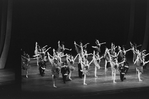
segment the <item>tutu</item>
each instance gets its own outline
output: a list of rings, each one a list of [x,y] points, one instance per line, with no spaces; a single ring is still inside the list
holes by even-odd
[[[74,71],[75,70],[75,66],[74,68],[71,64],[69,67],[70,71]]]
[[[136,66],[136,67],[139,71],[139,72],[143,73],[143,67],[141,66]]]
[[[58,78],[59,76],[59,72],[60,72],[59,68],[53,67],[52,68],[52,75],[54,75],[54,78]]]

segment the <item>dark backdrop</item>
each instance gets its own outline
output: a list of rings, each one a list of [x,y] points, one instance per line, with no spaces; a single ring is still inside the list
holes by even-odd
[[[130,17],[130,6],[131,0],[14,0],[13,8],[12,33],[14,34],[13,38],[15,42],[10,44],[12,49],[19,44],[20,49],[22,49],[28,53],[32,56],[34,52],[35,42],[37,41],[40,46],[48,45],[53,48],[57,48],[57,40],[63,41],[66,47],[74,49],[73,41],[77,41],[78,44],[81,40],[84,43],[91,43],[88,48],[88,52],[92,52],[91,45],[95,45],[95,39],[97,39],[101,42],[107,42],[106,47],[110,47],[111,42],[113,42],[117,45],[125,45],[127,41],[129,31]],[[143,41],[143,38],[145,30],[146,12],[146,0],[135,0],[135,10],[134,35],[131,42],[135,42],[140,45]],[[13,54],[12,50],[9,54],[10,58],[12,58],[11,54]],[[72,54],[76,54],[75,50],[73,50]]]

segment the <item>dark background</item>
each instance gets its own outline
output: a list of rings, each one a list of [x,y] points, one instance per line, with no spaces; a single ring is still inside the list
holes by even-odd
[[[107,44],[103,47],[104,49],[106,45],[109,48],[112,42],[119,46],[126,45],[128,37],[130,24],[130,14],[131,0],[13,0],[12,25],[12,33],[10,49],[7,63],[11,64],[13,62],[12,59],[16,58],[20,51],[22,49],[31,56],[34,54],[35,42],[37,41],[42,48],[45,45],[51,46],[53,48],[57,49],[57,40],[64,42],[65,46],[69,48],[73,48],[72,54],[76,54],[73,43],[75,40],[78,44],[81,40],[84,44],[85,43],[89,42],[88,51],[92,52],[93,49],[90,47],[95,44],[95,39],[97,39],[101,42],[107,42]],[[147,0],[135,0],[135,6],[134,29],[134,33],[133,37],[131,41],[137,44],[142,44],[145,31],[146,11],[146,4]],[[53,50],[49,50],[50,54]]]
[[[74,50],[74,46],[73,42],[76,41],[78,44],[81,40],[84,44],[85,43],[89,42],[88,51],[92,52],[93,49],[90,47],[95,44],[95,40],[97,39],[101,42],[107,42],[107,44],[101,48],[105,48],[106,45],[109,48],[112,42],[119,46],[126,45],[128,38],[130,26],[130,18],[131,0],[13,0],[12,19],[12,28],[10,46],[8,57],[5,68],[11,68],[15,70],[15,77],[16,83],[19,89],[21,85],[21,69],[20,50],[22,49],[31,56],[34,54],[35,42],[37,41],[41,47],[45,45],[51,46],[51,47],[56,49],[58,40],[64,42],[65,46],[69,48],[73,48],[72,54],[76,54],[76,51]],[[143,42],[145,32],[147,0],[135,0],[134,21],[134,26],[133,30],[134,34],[131,40],[137,44],[142,44]],[[1,23],[2,7],[2,1],[0,0],[0,23]],[[7,87],[12,90],[17,88]],[[7,92],[9,90],[6,90],[6,94]],[[5,6],[7,7],[7,3]]]
[[[42,47],[47,44],[53,48],[57,48],[57,40],[63,41],[66,46],[70,48],[74,48],[73,41],[87,43],[87,42],[91,43],[89,47],[89,51],[92,51],[91,45],[94,45],[95,39],[99,39],[100,42],[107,42],[107,47],[110,47],[111,42],[113,42],[117,45],[125,45],[127,41],[129,31],[130,13],[130,0],[21,0],[20,2],[16,2],[13,10],[14,12],[14,23],[16,26],[16,31],[21,34],[20,38],[21,44],[21,48],[30,54],[33,54],[36,40]],[[145,30],[146,8],[146,0],[140,1],[142,0],[136,0],[135,5],[135,15],[134,36],[132,41],[138,44],[142,44]]]
[[[57,41],[60,40],[64,42],[70,48],[74,46],[72,41],[77,41],[77,42],[81,41],[84,43],[88,42],[94,45],[95,39],[100,39],[98,40],[102,42],[106,41],[108,46],[112,41],[117,45],[122,45],[126,43],[128,36],[129,29],[130,13],[130,0],[21,0],[15,3],[18,7],[14,8],[14,24],[16,22],[17,30],[21,35],[20,40],[22,41],[21,46],[22,44],[22,49],[26,50],[29,53],[33,53],[34,49],[35,41],[39,42],[40,45],[43,46],[47,44],[52,47],[57,48]],[[136,0],[135,15],[135,20],[134,33],[135,33],[133,41],[139,44],[142,43],[143,38],[145,30],[146,7],[146,1]]]

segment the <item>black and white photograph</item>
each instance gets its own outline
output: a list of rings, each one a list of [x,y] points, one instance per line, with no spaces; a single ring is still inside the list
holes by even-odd
[[[134,99],[145,99],[148,97],[149,89],[149,0],[2,0],[0,3],[0,74],[0,86],[3,92],[5,91],[3,95],[8,99],[12,97],[20,99],[74,99],[78,98],[83,99],[93,98],[110,99],[108,98],[117,99],[124,99],[129,98]]]

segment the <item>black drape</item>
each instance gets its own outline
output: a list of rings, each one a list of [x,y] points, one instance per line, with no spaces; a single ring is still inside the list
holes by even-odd
[[[1,44],[0,49],[1,53],[0,58],[0,69],[1,69],[5,68],[6,64],[6,63],[8,60],[8,52],[11,50],[9,50],[11,35],[12,30],[11,32],[12,27],[11,29],[12,25],[12,10],[13,0],[3,0],[2,3],[3,4],[2,11],[2,15],[1,20],[2,18],[1,23],[1,38],[0,36],[1,40]]]
[[[6,22],[7,8],[7,0],[1,0],[0,3],[1,3],[0,8],[1,6],[0,15],[0,27],[1,25],[0,30],[0,57],[3,49],[5,37],[6,27]]]

